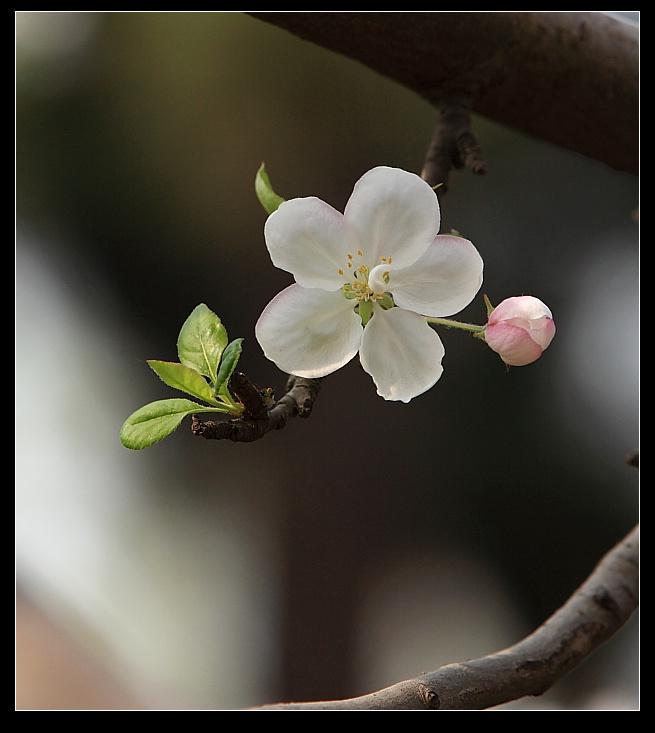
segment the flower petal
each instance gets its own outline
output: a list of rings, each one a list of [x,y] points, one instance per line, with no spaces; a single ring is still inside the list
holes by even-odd
[[[443,373],[441,362],[445,352],[442,342],[436,332],[417,314],[398,308],[386,310],[376,307],[374,315],[364,330],[360,352],[360,358],[363,368],[374,379],[378,394],[388,400],[397,400],[408,402],[434,385]]]
[[[440,223],[440,211],[437,197],[428,184],[416,175],[400,169],[381,166],[371,170],[359,179],[347,204],[344,215],[349,229],[355,233],[357,240],[352,246],[363,250],[365,263],[370,269],[381,262],[381,257],[392,258],[394,264],[401,267],[409,266],[424,253],[438,232]]]
[[[502,320],[504,321],[517,318],[524,319],[538,319],[545,316],[552,319],[552,313],[548,307],[540,300],[533,296],[514,296],[506,299],[493,310],[489,318],[489,325]]]
[[[536,341],[531,338],[529,330],[505,321],[502,321],[488,325],[485,334],[485,339],[490,348],[499,354],[504,362],[511,366],[524,366],[537,360],[543,354],[543,349]]]
[[[414,264],[399,270],[394,268],[390,275],[387,289],[392,293],[395,303],[403,308],[428,316],[439,317],[452,315],[460,311],[471,302],[481,287],[483,276],[483,261],[475,246],[469,241],[460,237],[449,235],[437,235],[425,253]]]
[[[295,284],[282,291],[266,306],[255,327],[256,337],[266,356],[285,372],[308,378],[318,378],[334,372],[352,359],[358,351],[362,336],[361,320],[354,312],[354,302],[344,298],[341,292],[329,292],[319,289],[308,289]]]
[[[304,287],[337,291],[348,279],[339,270],[345,271],[350,240],[346,237],[344,216],[322,200],[315,197],[289,199],[267,218],[264,230],[266,243],[274,265],[293,274],[297,282]]]
[[[530,337],[544,350],[549,346],[555,335],[556,329],[553,319],[545,316],[535,321],[530,321]]]

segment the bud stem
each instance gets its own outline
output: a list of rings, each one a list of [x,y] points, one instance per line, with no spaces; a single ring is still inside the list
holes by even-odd
[[[426,317],[426,321],[431,324],[440,325],[450,328],[454,328],[471,332],[475,334],[482,332],[485,328],[485,326],[476,325],[443,318],[431,317]]]

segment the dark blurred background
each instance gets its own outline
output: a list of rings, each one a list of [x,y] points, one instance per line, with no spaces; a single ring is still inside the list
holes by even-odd
[[[265,216],[254,195],[253,178],[263,159],[281,196],[317,195],[342,210],[357,178],[379,163],[419,171],[435,118],[433,109],[415,95],[359,65],[237,13],[19,13],[17,18],[17,362],[18,366],[17,511],[17,706],[24,708],[235,708],[278,700],[352,696],[451,662],[485,654],[517,641],[560,605],[637,518],[637,473],[623,461],[637,446],[637,179],[478,118],[475,125],[491,171],[484,179],[456,172],[442,206],[442,232],[454,227],[474,242],[485,260],[485,291],[495,303],[510,295],[535,294],[552,308],[559,332],[543,358],[532,366],[508,370],[486,346],[462,333],[443,332],[445,374],[433,389],[407,405],[382,401],[357,360],[327,379],[312,416],[249,446],[194,439],[186,423],[165,442],[137,454],[120,447],[118,431],[127,414],[148,401],[174,396],[145,366],[146,358],[175,359],[176,332],[194,306],[204,301],[222,317],[232,337],[246,337],[241,367],[257,382],[281,390],[285,376],[264,358],[254,336],[254,324],[266,302],[291,280],[270,263],[262,234]],[[608,645],[542,698],[514,703],[515,708],[635,708],[637,704],[637,623],[635,618]],[[481,296],[461,314],[462,320],[484,322]]]

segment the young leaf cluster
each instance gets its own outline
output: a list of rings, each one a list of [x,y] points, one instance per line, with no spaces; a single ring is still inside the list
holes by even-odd
[[[129,449],[138,450],[148,447],[168,436],[177,428],[185,417],[194,414],[212,412],[237,417],[243,413],[243,407],[230,393],[229,380],[237,365],[242,351],[242,337],[228,343],[228,334],[219,317],[204,304],[200,304],[191,313],[181,328],[177,343],[179,363],[148,359],[147,363],[165,384],[206,404],[202,404],[186,399],[164,399],[147,404],[129,416],[121,428],[120,437],[122,444]]]

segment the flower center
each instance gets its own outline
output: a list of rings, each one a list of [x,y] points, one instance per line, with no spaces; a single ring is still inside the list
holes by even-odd
[[[338,274],[343,276],[348,273],[353,279],[342,287],[342,292],[347,299],[355,299],[359,302],[378,301],[389,298],[384,287],[377,287],[378,283],[375,277],[375,283],[370,283],[370,273],[383,265],[391,265],[392,257],[380,257],[381,264],[371,269],[365,264],[358,264],[354,261],[354,257],[351,253],[347,253],[346,269],[338,268]],[[388,283],[389,279],[388,273],[383,273],[381,277],[384,284]],[[363,258],[363,252],[357,249],[357,257],[360,262]]]

